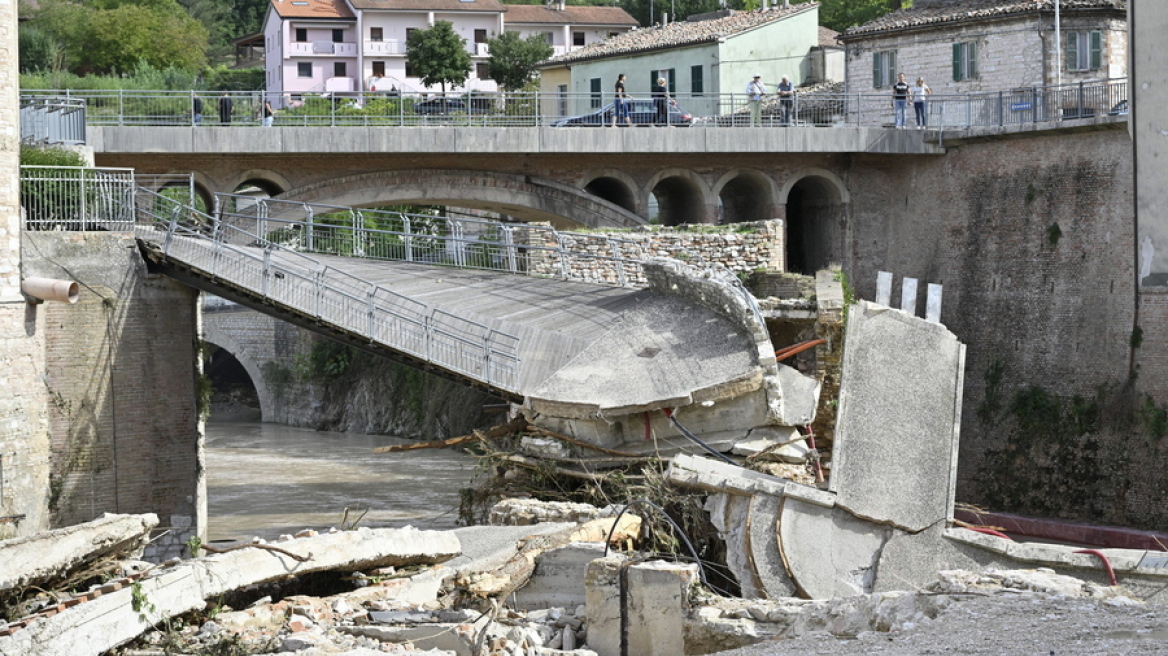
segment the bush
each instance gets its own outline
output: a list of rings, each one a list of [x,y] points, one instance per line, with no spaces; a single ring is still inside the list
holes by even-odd
[[[61,148],[39,148],[22,145],[20,153],[20,164],[32,166],[81,167],[87,165],[84,158],[79,152]]]

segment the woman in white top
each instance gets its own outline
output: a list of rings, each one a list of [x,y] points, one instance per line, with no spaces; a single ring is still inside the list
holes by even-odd
[[[918,129],[922,129],[927,126],[927,96],[931,94],[931,90],[922,78],[918,78],[915,85],[910,90]]]

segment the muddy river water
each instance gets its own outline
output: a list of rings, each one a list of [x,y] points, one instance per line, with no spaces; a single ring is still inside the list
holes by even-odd
[[[394,437],[346,433],[333,433],[273,424],[209,421],[206,430],[206,456],[209,541],[249,540],[255,536],[270,539],[308,527],[317,529],[339,526],[347,507],[351,518],[361,511],[369,510],[359,525],[373,527],[414,525],[419,528],[450,528],[456,525],[460,489],[469,486],[474,474],[475,459],[456,451],[427,449],[394,454],[373,454],[373,447],[407,443]]]

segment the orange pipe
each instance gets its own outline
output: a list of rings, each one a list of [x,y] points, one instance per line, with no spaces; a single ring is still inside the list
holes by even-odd
[[[825,343],[825,339],[818,339],[808,341],[798,344],[786,347],[776,352],[776,361],[781,361],[798,353],[818,345]]]

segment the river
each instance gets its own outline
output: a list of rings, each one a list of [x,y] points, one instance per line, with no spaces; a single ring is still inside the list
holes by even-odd
[[[256,536],[269,540],[305,528],[325,529],[340,525],[347,507],[351,518],[368,508],[359,526],[375,527],[414,525],[419,528],[450,528],[456,525],[460,489],[471,485],[476,460],[458,451],[429,449],[393,454],[373,454],[372,448],[408,442],[388,436],[324,432],[275,424],[211,421],[206,424],[206,458],[209,542],[248,540]]]

